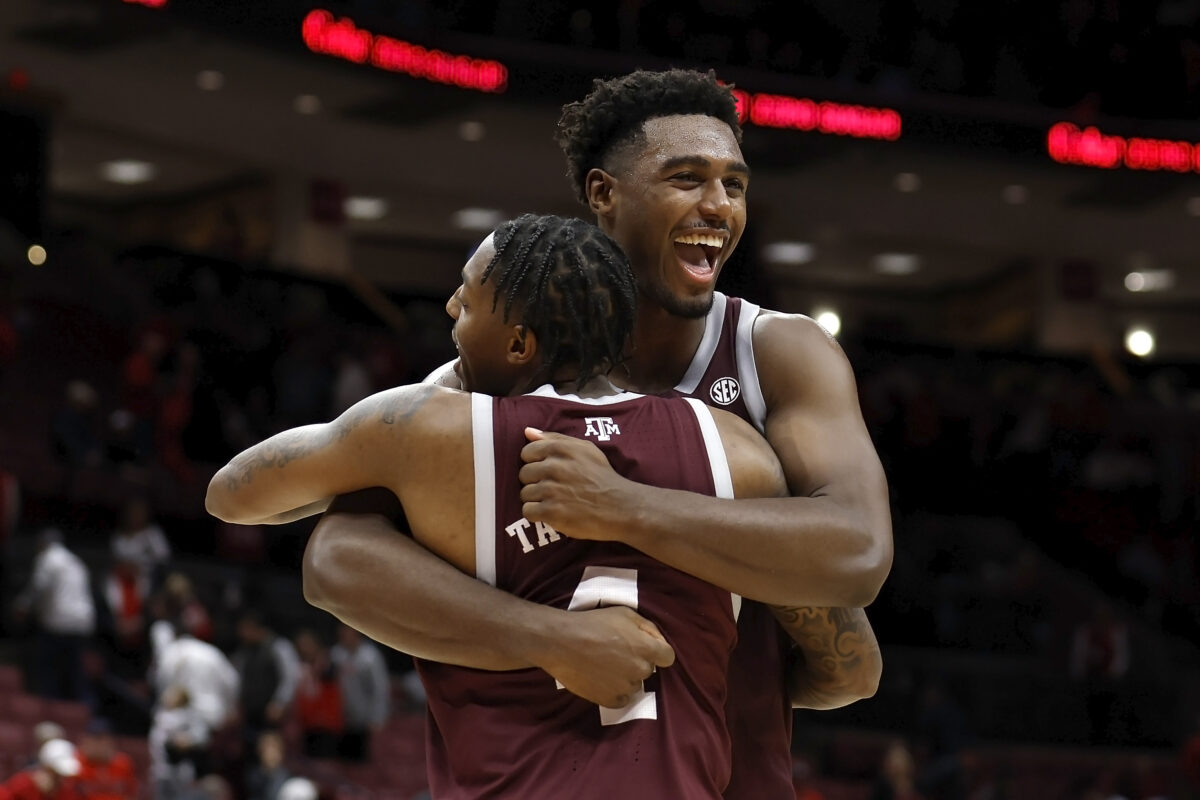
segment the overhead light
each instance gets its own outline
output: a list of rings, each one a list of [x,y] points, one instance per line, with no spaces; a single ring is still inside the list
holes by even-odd
[[[1190,197],[1186,205],[1187,211],[1191,216],[1200,217],[1200,197]]]
[[[294,108],[297,113],[308,115],[313,115],[319,113],[322,107],[321,101],[316,95],[308,94],[301,94],[296,97],[294,101]]]
[[[345,199],[344,204],[344,213],[349,219],[364,220],[378,220],[386,215],[388,208],[387,201],[382,197],[352,196]]]
[[[30,264],[34,266],[41,266],[46,262],[47,256],[45,248],[37,243],[29,247],[27,251],[27,258]]]
[[[464,141],[471,142],[477,142],[482,140],[486,134],[486,128],[483,123],[476,121],[465,121],[459,125],[458,133],[460,138]]]
[[[1125,339],[1125,345],[1127,350],[1132,354],[1139,357],[1145,357],[1153,352],[1155,345],[1155,339],[1152,333],[1144,328],[1136,327],[1130,329],[1127,333]]]
[[[216,91],[221,89],[224,84],[224,74],[216,70],[202,70],[197,75],[196,81],[199,89],[206,91]]]
[[[1002,191],[1002,197],[1005,202],[1011,205],[1019,205],[1023,204],[1028,200],[1029,194],[1027,187],[1019,184],[1012,184],[1004,187]]]
[[[133,159],[119,159],[102,163],[101,168],[101,173],[106,180],[120,184],[131,185],[147,182],[153,179],[158,171],[155,165],[144,161]]]
[[[1167,269],[1154,269],[1152,270],[1142,270],[1130,272],[1125,276],[1124,283],[1125,288],[1131,292],[1146,292],[1161,291],[1173,288],[1175,281],[1174,271]]]
[[[768,244],[763,249],[763,256],[768,262],[789,265],[800,265],[812,261],[815,257],[815,249],[813,245],[801,242],[780,241]]]
[[[909,172],[903,172],[896,175],[894,181],[895,188],[901,192],[910,193],[919,190],[921,183],[919,176],[915,173]]]
[[[470,207],[457,210],[453,216],[453,224],[459,229],[471,231],[482,231],[489,232],[495,229],[504,219],[503,212],[496,209]]]
[[[888,275],[910,275],[919,270],[919,260],[916,255],[905,253],[880,253],[873,258],[873,267],[876,272]]]
[[[814,319],[829,335],[835,336],[839,333],[841,326],[840,316],[834,311],[830,309],[821,309],[816,312]]]

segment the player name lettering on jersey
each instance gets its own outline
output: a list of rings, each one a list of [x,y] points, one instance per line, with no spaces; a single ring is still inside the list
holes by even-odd
[[[602,442],[609,441],[612,437],[621,433],[619,427],[614,421],[612,417],[585,417],[586,424],[585,437],[590,436],[595,436],[597,440]]]
[[[523,553],[528,553],[535,549],[535,544],[530,538],[528,531],[532,525],[537,538],[536,547],[542,547],[552,542],[559,541],[562,537],[549,525],[542,522],[532,523],[523,517],[515,522],[505,527],[508,536],[517,538],[520,542]]]

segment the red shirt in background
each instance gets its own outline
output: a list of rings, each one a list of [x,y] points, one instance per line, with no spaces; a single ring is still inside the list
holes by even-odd
[[[138,781],[132,759],[126,753],[116,753],[110,761],[103,763],[89,761],[81,751],[77,753],[82,769],[74,781],[76,794],[83,800],[136,800],[138,793]]]

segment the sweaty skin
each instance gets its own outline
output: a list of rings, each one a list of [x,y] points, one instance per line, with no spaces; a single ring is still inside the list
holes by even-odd
[[[874,600],[891,567],[892,541],[887,482],[860,412],[853,373],[840,347],[807,317],[764,312],[753,326],[754,356],[767,407],[766,436],[783,466],[791,497],[762,500],[680,497],[623,480],[582,448],[556,448],[536,440],[527,448],[526,461],[546,464],[527,487],[532,515],[577,538],[605,538],[613,526],[633,546],[729,590],[782,607],[785,627],[804,653],[788,681],[796,707],[827,708],[874,695],[881,669],[878,647],[862,608]],[[588,175],[587,197],[601,227],[622,245],[638,275],[641,296],[632,359],[612,376],[619,384],[644,392],[671,390],[683,377],[704,333],[704,315],[720,269],[744,231],[749,172],[730,128],[710,116],[682,115],[651,119],[643,125],[645,142]],[[387,562],[354,560],[350,554],[384,542],[360,537],[355,518],[329,512],[311,540],[303,568],[311,602],[351,622],[386,627],[399,650],[436,628],[467,631],[459,642],[464,664],[484,668],[515,656],[533,664],[540,654],[522,647],[492,611],[508,601],[491,587],[461,579],[429,585],[432,595],[410,590],[424,573],[438,568],[430,554],[393,530]],[[695,234],[720,245],[703,256],[713,267],[707,276],[699,263]],[[396,598],[390,620],[379,619],[378,597]],[[590,669],[585,650],[573,659],[582,673]],[[809,682],[807,691],[796,690],[799,675]],[[323,545],[336,538],[336,551]]]

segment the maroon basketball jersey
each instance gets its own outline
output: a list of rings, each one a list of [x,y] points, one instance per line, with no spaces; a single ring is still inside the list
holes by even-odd
[[[761,603],[745,600],[738,621],[739,636],[731,661],[726,712],[732,743],[732,778],[724,793],[725,800],[792,800],[794,796],[791,752],[792,708],[785,684],[785,670],[792,643],[767,607]],[[762,432],[764,428],[766,411],[754,359],[752,329],[760,308],[747,301],[717,293],[706,321],[705,333],[692,362],[675,391],[739,415]]]
[[[655,673],[625,709],[603,709],[556,686],[556,681],[540,669],[493,672],[418,661],[428,698],[427,754],[431,793],[438,800],[487,798],[632,800],[672,798],[719,800],[730,776],[730,745],[724,710],[730,655],[737,637],[738,597],[616,542],[576,541],[523,518],[518,475],[526,425],[595,441],[618,472],[638,482],[731,498],[729,467],[711,413],[700,401],[622,393],[601,399],[583,399],[545,388],[515,399],[473,395],[477,576],[522,598],[579,611],[606,605],[626,604],[655,623],[676,652],[676,663]]]

